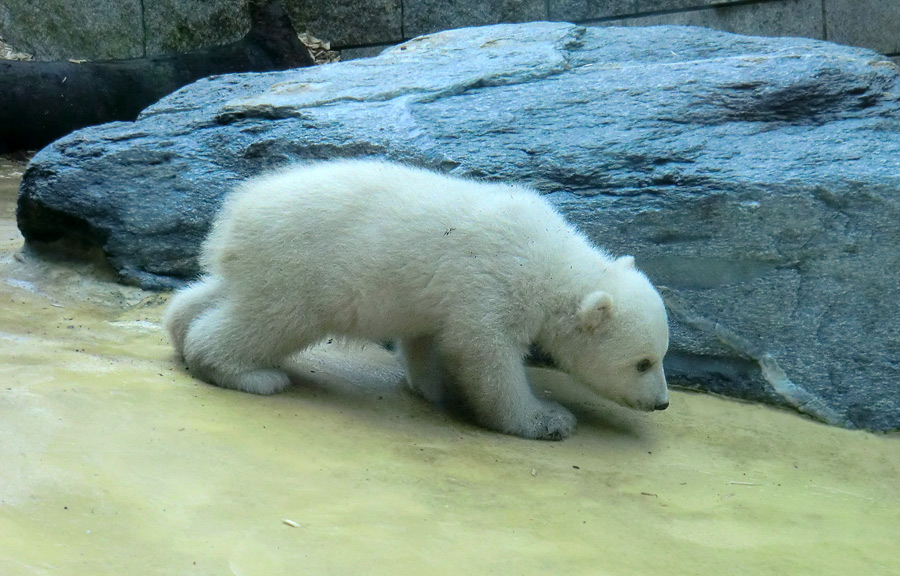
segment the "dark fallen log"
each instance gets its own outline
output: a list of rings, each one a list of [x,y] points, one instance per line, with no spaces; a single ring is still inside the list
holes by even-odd
[[[240,40],[229,44],[180,54],[127,60],[77,63],[71,62],[36,62],[0,61],[0,153],[38,149],[78,128],[118,120],[134,120],[143,109],[181,87],[203,77],[237,72],[278,70],[312,65],[313,59],[296,34],[280,0],[250,0],[251,30]]]

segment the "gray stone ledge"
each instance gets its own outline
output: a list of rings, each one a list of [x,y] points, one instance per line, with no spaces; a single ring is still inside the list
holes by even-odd
[[[100,247],[124,280],[158,288],[176,286],[198,273],[196,253],[223,196],[236,180],[288,162],[347,156],[380,156],[480,179],[528,183],[539,189],[586,234],[615,254],[631,254],[660,288],[671,313],[672,348],[666,364],[671,384],[787,406],[832,424],[879,430],[900,430],[900,318],[896,313],[900,259],[900,70],[872,51],[801,38],[758,38],[687,27],[615,28],[538,23],[457,30],[418,38],[373,58],[267,74],[235,74],[200,80],[145,110],[136,122],[108,124],[78,131],[37,153],[23,177],[17,217],[29,247],[57,243]]]

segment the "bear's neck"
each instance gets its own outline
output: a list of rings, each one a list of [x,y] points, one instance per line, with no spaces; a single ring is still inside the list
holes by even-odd
[[[580,305],[586,295],[598,290],[606,290],[606,275],[614,259],[603,251],[594,247],[580,234],[575,234],[566,239],[566,243],[555,247],[553,256],[543,259],[545,267],[536,267],[535,274],[531,279],[535,289],[525,302],[540,309],[541,313],[540,325],[535,332],[533,341],[551,353],[558,333],[566,325]]]

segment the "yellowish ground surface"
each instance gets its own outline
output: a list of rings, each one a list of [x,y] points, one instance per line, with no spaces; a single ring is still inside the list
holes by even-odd
[[[674,393],[669,411],[649,416],[579,398],[581,422],[574,437],[558,444],[527,441],[487,432],[438,413],[402,391],[402,375],[389,355],[378,347],[338,351],[326,346],[296,362],[297,387],[276,397],[260,397],[219,389],[193,380],[175,363],[158,323],[165,297],[101,281],[78,265],[43,263],[16,255],[22,244],[12,217],[16,168],[0,164],[0,565],[1,575],[372,575],[547,574],[634,575],[887,575],[900,573],[900,438],[825,427],[793,414],[701,395]],[[534,371],[537,388],[574,399],[567,380],[550,371]]]

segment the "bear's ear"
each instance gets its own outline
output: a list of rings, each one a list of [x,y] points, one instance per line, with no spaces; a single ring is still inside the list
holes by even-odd
[[[635,268],[635,261],[634,257],[630,255],[626,255],[616,259],[615,263],[620,266],[624,268],[628,268],[632,269]]]
[[[580,305],[577,316],[583,328],[592,331],[598,329],[612,314],[612,307],[613,303],[612,298],[608,293],[601,291],[596,291],[585,296]]]

